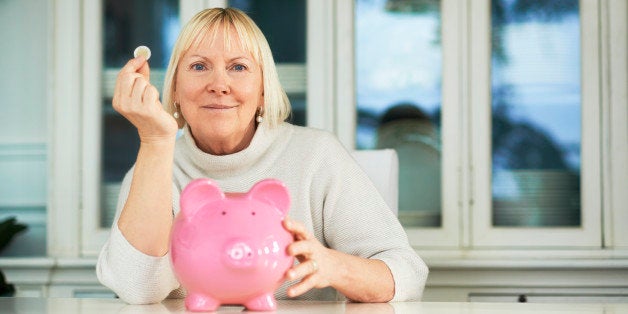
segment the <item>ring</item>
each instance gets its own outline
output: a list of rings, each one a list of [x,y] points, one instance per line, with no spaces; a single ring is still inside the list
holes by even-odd
[[[313,269],[313,272],[316,272],[318,270],[318,266],[316,261],[312,259],[311,261]]]

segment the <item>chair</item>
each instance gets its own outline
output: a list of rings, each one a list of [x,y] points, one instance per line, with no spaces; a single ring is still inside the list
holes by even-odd
[[[441,150],[439,136],[435,127],[429,120],[411,119],[397,119],[380,126],[378,132],[377,149],[393,149],[397,152],[400,171],[399,178],[399,200],[398,207],[400,220],[410,226],[424,226],[435,227],[441,225]]]
[[[398,211],[398,187],[399,167],[397,154],[394,149],[380,149],[376,150],[357,150],[352,152],[353,157],[369,177],[392,211],[397,217]]]

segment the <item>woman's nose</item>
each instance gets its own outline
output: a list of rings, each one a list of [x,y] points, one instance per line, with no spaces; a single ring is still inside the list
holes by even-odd
[[[222,70],[216,70],[211,73],[209,79],[207,86],[207,90],[212,93],[221,94],[228,94],[230,91],[229,83],[229,79],[226,71]]]

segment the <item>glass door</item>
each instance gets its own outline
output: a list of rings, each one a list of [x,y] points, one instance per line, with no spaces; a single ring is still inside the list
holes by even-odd
[[[476,113],[474,124],[491,126],[476,129],[473,143],[482,143],[474,148],[476,159],[475,187],[479,189],[473,215],[475,220],[474,245],[545,246],[599,246],[601,242],[601,209],[599,201],[599,119],[599,107],[593,98],[597,88],[593,53],[597,50],[588,30],[595,26],[595,5],[585,4],[576,0],[560,1],[522,1],[494,0],[485,6],[490,15],[490,53],[484,56],[476,55],[479,64],[490,60],[490,80],[484,80],[485,86],[476,85],[477,90],[490,90],[490,106],[488,99],[474,98],[473,111],[490,112],[490,120]]]

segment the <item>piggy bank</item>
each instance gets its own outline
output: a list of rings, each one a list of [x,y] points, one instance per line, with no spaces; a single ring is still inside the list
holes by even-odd
[[[175,274],[181,284],[187,291],[185,302],[186,308],[191,311],[214,311],[222,304],[240,304],[253,311],[267,311],[276,309],[275,291],[283,281],[285,272],[293,263],[293,258],[287,254],[286,247],[294,241],[292,235],[283,228],[282,221],[289,210],[290,198],[286,187],[281,181],[270,179],[259,181],[246,193],[223,193],[214,181],[207,179],[197,179],[188,184],[182,192],[180,199],[180,211],[175,219],[171,234],[171,260]]]

